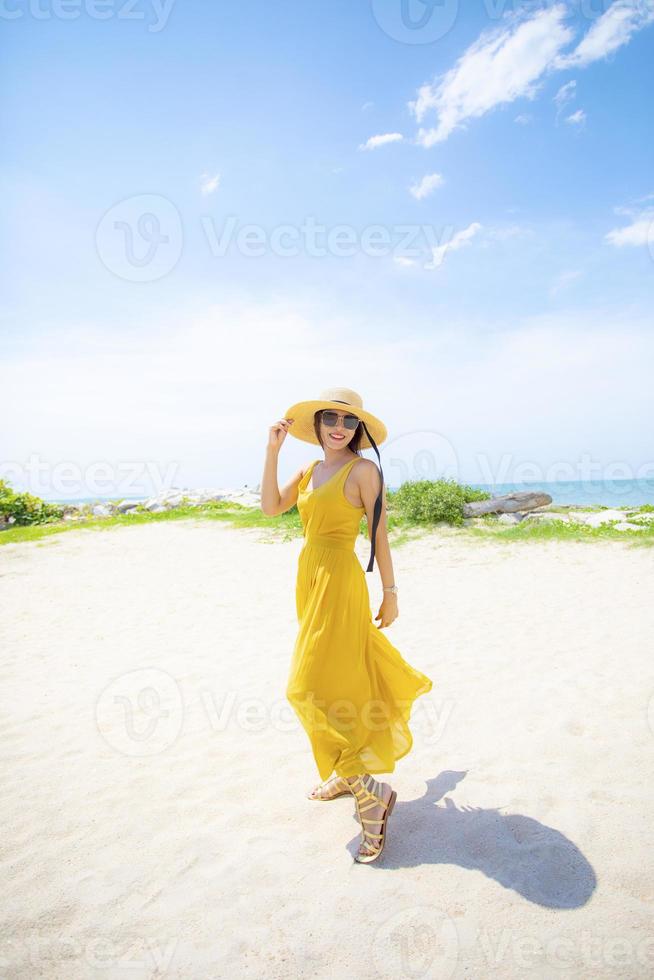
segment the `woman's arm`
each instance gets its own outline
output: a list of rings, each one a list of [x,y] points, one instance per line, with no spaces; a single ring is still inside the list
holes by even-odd
[[[296,503],[298,494],[298,485],[307,469],[306,465],[296,471],[288,482],[280,491],[278,484],[277,468],[279,453],[284,440],[292,423],[288,420],[282,419],[269,428],[269,437],[261,485],[260,504],[262,512],[268,516],[276,516],[288,510]]]
[[[381,501],[382,506],[375,539],[375,555],[380,573],[383,588],[395,585],[394,573],[387,530],[386,495],[384,490]],[[359,489],[366,512],[368,528],[368,535],[370,540],[373,525],[374,505],[380,489],[381,475],[377,466],[371,460],[368,467],[361,466]],[[381,618],[380,627],[388,626],[398,617],[397,595],[384,591],[379,611],[375,619]]]

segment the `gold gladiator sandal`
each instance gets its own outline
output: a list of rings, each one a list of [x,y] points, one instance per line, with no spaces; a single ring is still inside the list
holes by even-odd
[[[307,797],[309,800],[329,801],[344,796],[353,795],[345,778],[338,775],[333,775],[329,779],[315,787]],[[345,784],[346,788],[337,792],[333,792],[339,781]],[[326,792],[328,795],[321,795]]]
[[[387,803],[381,795],[381,785],[370,774],[366,774],[367,783],[363,782],[360,776],[356,776],[353,783],[350,783],[355,800],[358,818],[362,828],[363,844],[374,850],[370,853],[358,853],[354,859],[359,863],[370,863],[376,860],[381,854],[385,845],[388,818],[393,809],[398,794],[393,790]],[[365,819],[362,814],[374,808],[380,806],[384,808],[383,816],[375,819]],[[366,829],[366,824],[381,825],[381,833],[377,834]]]

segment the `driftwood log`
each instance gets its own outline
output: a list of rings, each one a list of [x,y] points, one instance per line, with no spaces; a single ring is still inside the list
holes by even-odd
[[[505,513],[526,512],[551,503],[553,498],[548,494],[541,491],[516,491],[497,497],[480,501],[465,503],[463,507],[464,517],[476,517],[491,513]]]

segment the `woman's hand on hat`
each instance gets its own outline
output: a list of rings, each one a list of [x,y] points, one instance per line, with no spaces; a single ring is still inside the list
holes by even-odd
[[[269,439],[268,446],[276,449],[280,449],[294,419],[282,419],[270,426],[269,433]]]

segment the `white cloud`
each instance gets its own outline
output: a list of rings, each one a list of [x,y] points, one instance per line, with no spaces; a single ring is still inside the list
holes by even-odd
[[[572,53],[557,57],[553,65],[557,70],[576,66],[583,67],[597,60],[605,58],[621,47],[629,42],[634,33],[644,28],[654,20],[654,7],[650,0],[617,0],[598,17]]]
[[[481,229],[482,225],[477,222],[473,222],[465,229],[455,234],[450,240],[444,244],[437,246],[431,248],[432,257],[432,261],[424,265],[424,269],[433,269],[438,268],[442,265],[445,255],[448,251],[455,251],[470,244],[472,239]]]
[[[560,115],[564,107],[574,98],[577,93],[577,82],[573,79],[560,87],[552,101],[556,106],[556,121],[558,125]]]
[[[444,140],[457,128],[463,126],[468,119],[480,116],[501,104],[513,101],[519,97],[534,98],[537,82],[563,47],[573,38],[573,32],[563,24],[567,11],[563,4],[557,4],[514,26],[512,18],[509,25],[483,33],[464,53],[453,68],[446,73],[441,80],[420,87],[416,100],[408,105],[419,123],[430,113],[436,112],[437,124],[435,128],[418,130],[418,142],[427,147]]]
[[[370,101],[364,103],[361,107],[361,112],[365,112],[374,107],[374,102]]]
[[[554,296],[570,284],[578,279],[582,276],[581,270],[568,270],[563,272],[555,279],[550,288],[550,296]]]
[[[464,127],[468,120],[485,114],[498,106],[522,98],[534,99],[541,81],[547,73],[572,67],[584,67],[592,62],[606,57],[628,42],[635,33],[654,21],[654,5],[651,0],[616,0],[595,22],[570,54],[562,50],[574,39],[574,32],[565,22],[570,12],[567,5],[559,2],[530,16],[513,10],[500,26],[484,32],[467,49],[452,68],[442,76],[420,87],[414,100],[407,105],[419,124],[429,115],[436,114],[436,126],[418,129],[417,142],[426,148],[446,140],[454,130]],[[570,82],[560,88],[555,97],[559,108],[571,97],[575,83]],[[520,115],[515,121],[525,122]]]
[[[455,251],[469,244],[475,237],[477,247],[483,249],[497,247],[497,243],[509,242],[513,240],[533,237],[535,233],[533,229],[516,224],[492,226],[483,226],[477,222],[473,222],[465,229],[455,234],[453,226],[445,226],[441,236],[444,240],[448,234],[452,237],[435,246],[436,229],[426,225],[421,226],[426,240],[426,247],[419,249],[420,253],[417,258],[410,258],[409,255],[416,255],[415,251],[393,256],[393,262],[402,267],[415,266],[419,264],[421,268],[431,270],[441,266],[445,255],[449,251]]]
[[[449,316],[417,322],[409,315],[404,329],[395,332],[396,310],[380,313],[371,343],[369,315],[357,316],[350,307],[326,311],[323,297],[312,304],[249,305],[245,296],[236,301],[189,314],[187,302],[157,318],[150,328],[136,321],[107,330],[106,324],[52,330],[51,324],[15,349],[5,350],[7,403],[15,406],[15,423],[6,428],[1,475],[37,453],[52,465],[68,462],[85,468],[103,461],[115,468],[120,463],[151,462],[156,470],[174,464],[173,482],[178,486],[253,487],[261,478],[267,429],[293,403],[336,381],[360,392],[367,406],[389,422],[389,440],[382,446],[383,468],[389,486],[414,477],[416,454],[410,454],[407,474],[401,470],[405,435],[439,433],[454,447],[462,479],[485,483],[478,466],[509,467],[496,478],[511,480],[511,466],[528,461],[544,466],[555,460],[574,463],[585,453],[604,463],[628,459],[635,466],[649,459],[650,423],[654,408],[650,374],[654,351],[651,316],[608,310],[604,303],[529,318],[505,312],[498,320]],[[278,464],[281,481],[318,454],[297,439],[287,438]],[[528,425],[516,421],[516,406],[528,406]],[[345,377],[342,352],[347,347],[349,358]],[[278,340],[283,334],[289,341],[282,352]]]
[[[245,297],[190,312],[188,305],[166,310],[158,309],[151,319],[112,326],[85,323],[75,328],[68,322],[60,334],[48,325],[31,343],[6,354],[11,381],[2,392],[18,408],[21,425],[12,428],[12,439],[4,441],[2,463],[8,473],[28,457],[30,451],[39,452],[53,465],[72,461],[87,470],[93,463],[108,463],[112,472],[132,473],[146,463],[152,478],[163,479],[172,465],[176,486],[238,486],[251,479],[249,471],[258,470],[240,449],[244,441],[252,440],[250,455],[274,420],[303,392],[320,386],[319,376],[342,377],[342,349],[353,334],[333,316],[323,313],[318,328],[313,321],[314,314],[285,303],[253,304]],[[86,496],[103,492],[97,489],[65,491],[41,487],[39,496]],[[361,340],[347,349],[364,364],[369,342]],[[283,335],[290,345],[288,360],[279,358],[279,337]],[[47,416],[52,424],[46,436],[42,420]],[[121,486],[120,493],[141,493],[141,485],[131,491]],[[315,359],[320,351],[325,355],[319,369]],[[335,338],[340,352],[340,362],[332,343]],[[41,477],[45,482],[52,468]],[[244,388],[244,370],[249,380]]]
[[[641,214],[649,212],[649,208],[635,207],[635,205],[640,205],[644,202],[650,201],[654,199],[654,193],[643,195],[642,197],[634,199],[633,205],[624,206],[624,205],[614,207],[613,209],[615,213],[630,217],[638,218]]]
[[[372,150],[391,143],[400,142],[404,139],[403,135],[398,133],[389,133],[372,136],[368,139],[365,144],[360,144],[359,149],[364,150]]]
[[[410,192],[417,200],[421,200],[430,194],[444,183],[444,178],[438,173],[423,176],[420,181],[409,188]]]
[[[572,125],[583,125],[586,121],[586,114],[583,109],[578,109],[573,113],[565,118],[565,122],[566,122]]]
[[[610,230],[605,236],[605,241],[617,247],[649,245],[654,250],[654,211],[649,210],[636,215],[630,225]]]
[[[515,122],[521,125],[526,125],[530,123],[533,119],[533,115],[526,113],[520,113],[514,118],[514,122]]]
[[[216,191],[220,183],[221,178],[219,173],[212,175],[205,173],[201,177],[200,190],[203,195],[210,195]]]
[[[553,99],[559,109],[574,97],[576,93],[576,80],[571,80],[560,87],[556,93]]]

